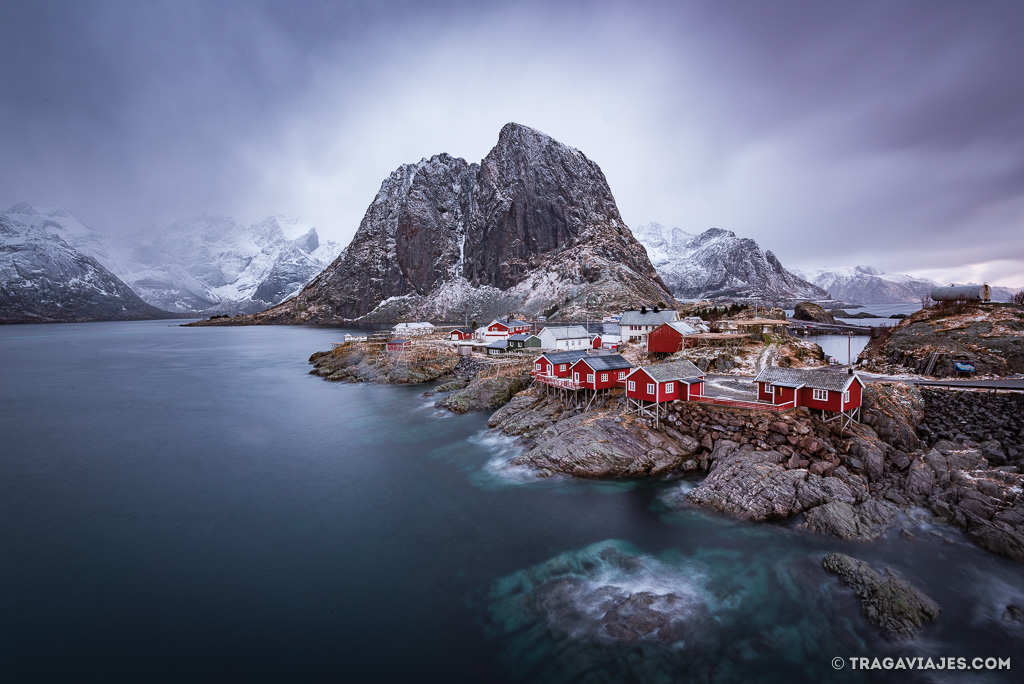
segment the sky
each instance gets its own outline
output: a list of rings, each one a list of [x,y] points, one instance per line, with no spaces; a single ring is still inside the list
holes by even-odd
[[[1014,0],[726,0],[658,2],[394,1],[0,0],[0,210],[22,201],[45,207],[63,206],[95,229],[118,234],[211,211],[251,223],[276,213],[306,220],[325,238],[347,244],[383,180],[398,166],[444,152],[478,163],[494,145],[502,125],[512,121],[536,128],[583,152],[603,169],[627,225],[656,222],[694,233],[716,226],[756,240],[791,269],[861,264],[948,281],[1024,286],[1024,3]]]

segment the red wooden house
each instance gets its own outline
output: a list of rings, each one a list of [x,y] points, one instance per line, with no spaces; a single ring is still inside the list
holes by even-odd
[[[861,406],[864,383],[856,373],[845,373],[823,370],[811,370],[764,367],[755,380],[758,386],[758,400],[778,405],[790,404],[837,413],[853,412]]]
[[[696,345],[696,338],[691,336],[701,332],[685,321],[672,321],[663,324],[650,332],[647,337],[647,346],[648,352],[672,354]]]
[[[598,356],[585,356],[574,363],[571,367],[572,379],[584,389],[598,390],[609,389],[618,386],[624,386],[626,377],[632,368],[631,364],[618,354],[611,354]]]
[[[410,340],[395,339],[387,342],[387,352],[398,352],[410,348],[412,344]]]
[[[484,339],[487,341],[494,341],[498,339],[505,339],[512,335],[531,332],[531,325],[522,321],[510,321],[506,319],[495,319],[485,328],[479,328],[476,332],[477,339]]]
[[[641,402],[651,402],[660,403],[677,400],[686,400],[703,394],[704,373],[690,361],[683,360],[667,363],[661,363],[635,369],[626,376],[626,398]]]
[[[548,377],[569,378],[571,374],[570,367],[587,354],[587,350],[570,350],[572,351],[550,352],[541,355],[535,359],[532,375],[537,376],[542,375]]]
[[[450,340],[455,341],[459,341],[472,340],[474,334],[471,329],[464,329],[456,328],[450,332]]]

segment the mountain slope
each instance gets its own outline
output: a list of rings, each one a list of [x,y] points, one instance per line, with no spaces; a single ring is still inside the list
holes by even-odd
[[[734,232],[712,228],[696,236],[676,228],[669,229],[654,222],[634,228],[634,234],[647,251],[651,261],[675,296],[692,299],[721,297],[766,300],[826,299],[828,295],[824,290],[786,270],[771,251],[762,251],[754,239],[738,238]]]
[[[801,276],[829,292],[833,299],[862,304],[881,304],[909,302],[919,302],[922,296],[928,294],[938,283],[930,280],[906,275],[889,273],[873,267],[860,265],[853,267],[830,267],[804,272],[798,272]]]
[[[443,154],[400,167],[383,182],[350,244],[334,262],[296,297],[255,317],[258,322],[331,322],[354,319],[385,322],[407,317],[445,319],[492,316],[518,310],[533,315],[556,310],[561,318],[583,318],[644,303],[675,303],[642,249],[623,222],[601,169],[582,153],[524,125],[509,124],[502,129],[497,143],[479,165]]]
[[[121,240],[109,248],[113,258],[113,269],[147,301],[173,311],[213,313],[251,313],[277,303],[296,292],[338,254],[334,242],[321,246],[315,229],[297,220],[274,216],[247,227],[226,216],[204,214],[146,230]]]
[[[73,248],[65,239],[53,232],[53,225],[71,216],[62,210],[37,210],[27,204],[19,204],[0,214],[0,323],[69,322],[168,318],[174,316],[145,303],[124,283],[92,257]],[[84,226],[74,219],[68,222],[71,232],[65,231],[71,239],[76,233],[83,240],[89,237]]]

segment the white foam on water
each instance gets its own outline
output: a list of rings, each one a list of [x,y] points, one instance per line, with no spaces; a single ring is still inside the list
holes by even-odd
[[[508,436],[496,430],[486,430],[467,438],[471,443],[481,446],[489,452],[490,456],[480,471],[490,479],[505,484],[525,484],[548,478],[542,478],[537,471],[527,466],[514,465],[510,462],[523,453],[523,448],[517,444],[516,438]]]

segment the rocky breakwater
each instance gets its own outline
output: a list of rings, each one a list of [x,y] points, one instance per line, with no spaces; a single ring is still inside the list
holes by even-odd
[[[314,352],[308,360],[315,367],[309,372],[331,381],[389,383],[398,384],[427,382],[453,375],[460,358],[453,350],[440,345],[418,347],[415,351],[389,352],[383,350],[383,345],[372,345],[364,343],[345,343],[329,351]]]
[[[850,539],[874,539],[895,524],[900,510],[919,505],[932,511],[939,521],[956,525],[981,547],[1012,558],[1024,558],[1024,498],[1020,495],[1024,478],[1013,466],[993,467],[981,449],[943,440],[928,447],[916,431],[925,419],[925,403],[918,389],[899,383],[870,383],[865,389],[861,423],[844,427],[839,421],[825,422],[803,409],[781,414],[684,402],[669,404],[667,417],[658,425],[624,412],[618,401],[598,410],[584,411],[532,390],[519,394],[491,417],[489,424],[521,439],[525,450],[514,462],[547,475],[558,473],[590,478],[674,478],[707,476],[694,488],[681,487],[665,497],[671,505],[704,507],[744,519],[759,521],[792,519],[802,515],[801,527]]]
[[[974,364],[976,373],[986,375],[1004,375],[1024,372],[1024,307],[1007,304],[975,304],[946,309],[937,306],[918,311],[889,330],[885,330],[870,343],[861,356],[868,369],[883,372],[911,372],[923,374],[930,369],[935,378],[957,376],[956,361],[969,361]]]

